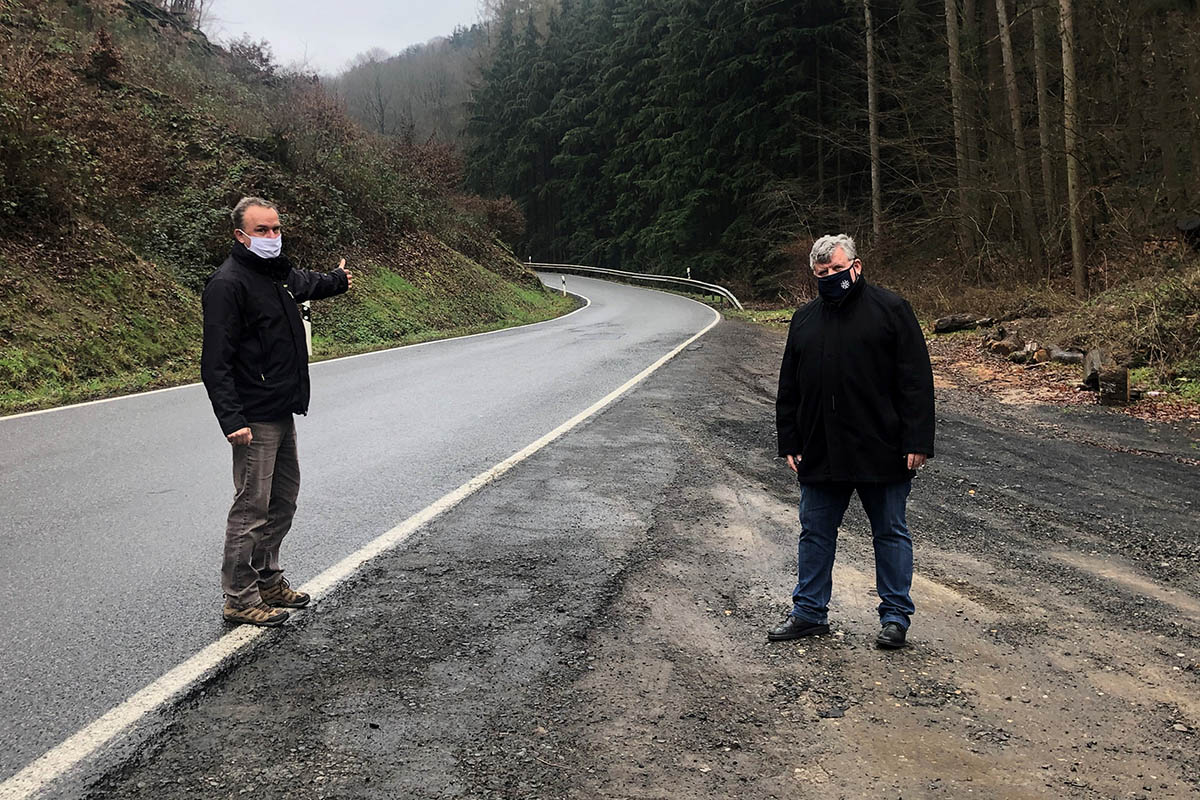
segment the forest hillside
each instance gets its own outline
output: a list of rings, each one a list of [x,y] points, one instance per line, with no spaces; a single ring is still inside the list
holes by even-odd
[[[286,252],[301,268],[330,269],[344,256],[357,275],[354,293],[314,308],[314,347],[317,358],[552,317],[570,302],[547,292],[495,236],[497,229],[520,233],[522,222],[511,206],[462,194],[462,159],[449,147],[378,136],[352,122],[339,101],[313,76],[283,73],[272,61],[267,46],[244,39],[224,48],[213,45],[185,18],[144,0],[0,0],[0,411],[11,411],[196,379],[200,336],[199,289],[231,245],[229,210],[243,194],[259,194],[281,204]]]
[[[1164,378],[1200,379],[1200,70],[1200,8],[1186,0],[501,0],[488,27],[490,51],[473,99],[467,133],[469,187],[488,196],[512,196],[527,216],[526,233],[514,243],[518,255],[693,276],[722,283],[770,305],[793,305],[812,295],[806,255],[814,237],[841,230],[858,238],[870,278],[902,290],[927,317],[953,312],[1049,319],[1062,346],[1108,346],[1133,365],[1153,365]]]

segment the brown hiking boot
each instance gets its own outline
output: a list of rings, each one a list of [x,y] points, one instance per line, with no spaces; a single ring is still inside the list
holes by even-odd
[[[292,590],[286,579],[282,579],[272,587],[264,589],[260,588],[260,596],[263,602],[273,607],[292,608],[302,608],[308,605],[310,598],[308,594]]]
[[[275,608],[262,602],[256,605],[245,608],[238,608],[227,602],[223,611],[224,619],[228,622],[239,624],[246,624],[269,627],[275,627],[280,625],[288,619],[289,615],[287,611]]]

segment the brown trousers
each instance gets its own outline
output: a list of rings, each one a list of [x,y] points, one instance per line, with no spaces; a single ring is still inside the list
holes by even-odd
[[[250,423],[252,440],[249,445],[233,447],[233,474],[235,497],[228,516],[222,568],[222,586],[227,601],[240,609],[260,603],[259,590],[276,585],[284,577],[279,565],[280,546],[291,527],[300,485],[300,477],[294,420],[289,417],[286,421]]]

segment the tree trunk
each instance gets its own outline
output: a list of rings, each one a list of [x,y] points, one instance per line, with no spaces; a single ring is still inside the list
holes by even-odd
[[[1161,157],[1162,179],[1169,211],[1176,212],[1183,194],[1182,177],[1178,163],[1178,143],[1176,138],[1174,122],[1180,106],[1175,101],[1172,91],[1174,80],[1171,68],[1170,50],[1172,37],[1168,28],[1169,22],[1165,14],[1158,14],[1152,32],[1153,39],[1154,81],[1157,92],[1157,110],[1155,116],[1149,123],[1156,132]]]
[[[820,55],[819,49],[815,55],[816,87],[816,106],[815,110],[816,116],[817,142],[817,164],[818,202],[823,204],[825,196],[825,132],[823,126],[823,92]]]
[[[863,0],[864,16],[866,35],[866,61],[868,93],[869,139],[871,174],[872,214],[872,229],[876,242],[880,240],[882,227],[882,205],[880,179],[880,163],[878,125],[874,35],[871,11],[870,0]]]
[[[957,192],[959,211],[958,221],[960,245],[964,259],[971,257],[975,248],[975,241],[971,226],[973,217],[968,191],[968,164],[965,146],[964,93],[960,54],[959,27],[956,0],[944,0],[946,19],[949,66],[957,173]]]
[[[1062,50],[1064,94],[1064,146],[1066,161],[1068,192],[1068,214],[1071,234],[1073,278],[1075,293],[1078,298],[1086,298],[1088,291],[1088,278],[1083,249],[1082,201],[1079,168],[1080,155],[1079,148],[1078,91],[1075,66],[1075,39],[1072,0],[1060,0],[1060,35]]]
[[[1046,11],[1045,0],[1035,0],[1033,11],[1034,41],[1034,51],[1039,129],[1039,138],[1042,187],[1046,224],[1051,231],[1055,228],[1057,222],[1055,185],[1051,154],[1052,140],[1052,123],[1050,117],[1046,30]]]
[[[960,48],[960,71],[963,75],[962,117],[964,122],[967,166],[967,201],[972,217],[970,221],[973,238],[978,232],[981,209],[979,173],[983,162],[980,146],[979,127],[976,123],[977,115],[978,93],[974,78],[978,71],[979,35],[977,0],[963,0],[963,13],[961,19]]]
[[[1009,114],[1013,134],[1014,154],[1017,169],[1022,233],[1028,255],[1036,271],[1039,275],[1043,268],[1042,245],[1034,214],[1032,187],[1028,166],[1012,44],[1011,29],[1008,21],[1007,0],[996,0],[996,10],[999,29]]]
[[[1135,180],[1144,166],[1144,133],[1143,126],[1138,118],[1138,110],[1143,91],[1144,31],[1142,25],[1142,10],[1134,7],[1129,15],[1128,38],[1128,63],[1126,91],[1126,106],[1128,113],[1126,124],[1129,139],[1126,153],[1127,159],[1125,166],[1126,175]]]
[[[1190,87],[1189,120],[1191,127],[1191,164],[1192,170],[1191,193],[1188,199],[1194,205],[1200,202],[1200,69],[1189,69]],[[1192,52],[1196,52],[1195,38],[1193,39]]]
[[[991,181],[997,186],[1014,192],[1018,190],[1010,157],[1011,149],[1008,137],[1003,133],[1010,127],[998,17],[988,8],[992,3],[985,2],[982,17],[983,46],[982,51],[985,81],[984,102],[980,126],[983,132],[986,150],[985,159]],[[1016,236],[1020,232],[1014,206],[1008,215],[1009,235]]]
[[[836,147],[835,164],[835,181],[836,203],[839,209],[844,212],[845,210],[845,194],[843,190],[842,150],[842,149],[840,146]]]

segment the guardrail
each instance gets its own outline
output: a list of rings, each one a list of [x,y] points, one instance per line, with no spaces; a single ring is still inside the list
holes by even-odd
[[[639,280],[664,283],[670,283],[704,290],[722,297],[740,311],[743,307],[734,294],[722,286],[685,278],[630,272],[612,269],[570,264],[556,264],[533,262],[527,262],[526,266],[546,271],[569,272],[615,276],[630,280]]]

